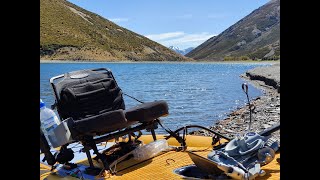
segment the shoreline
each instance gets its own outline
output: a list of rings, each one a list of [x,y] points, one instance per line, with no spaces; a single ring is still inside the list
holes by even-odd
[[[250,70],[239,76],[249,83],[255,87],[263,91],[262,95],[254,99],[251,99],[250,102],[253,105],[251,131],[258,132],[270,127],[275,124],[280,123],[280,64],[275,64],[268,67],[258,67]],[[211,126],[209,128],[224,135],[226,135],[233,139],[238,134],[242,134],[247,133],[250,119],[248,105],[237,109],[233,111],[228,114],[227,118],[218,120]],[[278,140],[280,146],[280,131],[276,132],[272,133],[272,138]],[[208,136],[209,134],[201,130],[192,132],[191,134]],[[278,83],[279,88],[269,85],[268,81],[274,81]],[[255,75],[259,75],[261,77],[265,77],[261,79],[257,79]],[[277,72],[273,75],[268,72]],[[250,88],[249,90],[249,98],[250,96]],[[266,77],[266,72],[267,72],[268,77]]]
[[[184,64],[184,63],[199,64],[203,63],[204,64],[262,64],[271,65],[279,63],[279,61],[135,61],[125,60],[121,61],[117,60],[111,61],[82,61],[64,60],[40,60],[40,63],[46,64],[55,63],[130,63],[134,64],[145,63],[161,63]]]
[[[90,61],[72,61],[50,60],[40,60],[40,63],[124,63],[134,63],[138,64],[147,63],[160,63],[181,64],[186,63],[199,64],[203,63],[208,64],[265,64],[270,66],[257,67],[249,70],[239,76],[256,88],[262,90],[263,95],[249,101],[253,104],[255,108],[252,114],[252,131],[259,132],[279,122],[280,122],[280,61],[260,61],[256,62],[240,61],[209,62],[205,61],[190,62],[164,61],[109,61],[105,62],[97,61],[92,62]],[[229,137],[234,138],[238,134],[242,134],[247,132],[249,121],[249,109],[247,105],[246,106],[240,107],[230,112],[225,119],[216,120],[213,124],[214,125],[207,127]],[[191,134],[209,136],[211,135],[206,132],[202,131],[195,131],[190,133]],[[272,134],[277,139],[280,145],[280,130]],[[250,88],[249,90],[249,99],[250,97]]]

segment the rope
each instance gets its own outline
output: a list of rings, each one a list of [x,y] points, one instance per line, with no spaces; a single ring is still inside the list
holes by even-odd
[[[141,103],[145,103],[144,102],[139,100],[136,98],[129,95],[125,93],[122,93],[125,95]]]
[[[180,136],[176,134],[168,128],[168,129],[166,128],[161,124],[159,119],[156,119],[159,125],[168,133],[173,137],[180,143],[183,148],[187,147],[186,146],[186,144],[185,139],[181,138]],[[166,140],[170,138],[165,138]]]
[[[177,135],[172,131],[168,128],[166,128],[160,123],[160,119],[158,117],[156,120],[161,127],[168,133],[173,137],[176,138],[177,141],[181,144],[184,149],[186,145],[185,138],[185,134],[182,139],[181,137]],[[125,93],[122,93],[125,95],[141,103],[145,103],[144,102],[139,100],[136,98],[129,95]],[[186,133],[185,131],[184,133]]]

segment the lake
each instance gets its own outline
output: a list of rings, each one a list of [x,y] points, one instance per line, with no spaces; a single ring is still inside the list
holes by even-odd
[[[185,125],[195,124],[205,126],[212,126],[216,120],[223,119],[232,111],[246,103],[246,97],[241,88],[241,84],[245,81],[238,76],[248,70],[258,66],[265,66],[269,64],[227,63],[92,63],[40,63],[40,98],[50,107],[54,102],[53,92],[49,83],[51,77],[71,71],[90,68],[107,68],[111,69],[119,85],[123,92],[145,102],[157,100],[166,100],[169,106],[169,116],[161,118],[164,125],[172,130],[174,130]],[[251,99],[256,97],[262,95],[262,91],[253,87],[249,83],[249,95]],[[140,103],[125,96],[126,108],[130,108]],[[160,127],[156,132],[164,132]]]

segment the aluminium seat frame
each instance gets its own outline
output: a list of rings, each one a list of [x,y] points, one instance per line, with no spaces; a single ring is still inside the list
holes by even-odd
[[[88,172],[91,170],[92,174],[96,175],[98,173],[96,172],[101,172],[103,171],[98,168],[94,167],[90,153],[91,148],[97,156],[97,158],[101,160],[105,169],[110,171],[111,174],[114,174],[106,159],[105,155],[101,154],[98,150],[96,144],[103,142],[107,142],[107,141],[128,135],[128,141],[132,141],[131,134],[135,132],[139,132],[142,130],[146,130],[151,132],[154,141],[157,140],[156,136],[155,131],[158,127],[159,119],[157,118],[151,121],[134,123],[139,125],[132,127],[130,124],[130,126],[120,130],[107,133],[96,138],[92,136],[88,135],[82,137],[70,143],[64,144],[66,145],[61,146],[61,149],[66,149],[68,145],[77,141],[82,142],[80,143],[84,146],[83,151],[85,152],[88,159],[89,164],[89,168],[87,168]],[[60,100],[58,92],[55,83],[57,80],[62,78],[66,75],[64,74],[60,74],[62,75],[55,76],[51,78],[50,79],[50,83],[53,90],[55,99],[55,103],[52,105],[52,109],[56,108],[58,103],[56,103]],[[104,68],[93,69],[96,71],[108,71],[114,80],[117,86],[117,83],[110,69]],[[69,120],[69,118],[65,119],[61,119],[62,122],[64,120],[67,121]],[[59,115],[59,110],[58,113]]]

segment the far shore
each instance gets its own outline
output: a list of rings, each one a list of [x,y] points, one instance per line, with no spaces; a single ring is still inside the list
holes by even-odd
[[[174,63],[172,64],[181,63],[206,63],[210,64],[214,63],[219,64],[219,63],[224,64],[275,64],[280,63],[280,60],[274,61],[255,61],[251,60],[243,61],[136,61],[124,60],[118,61],[120,60],[108,61],[96,61],[82,60],[78,61],[68,60],[40,60],[40,63]]]

